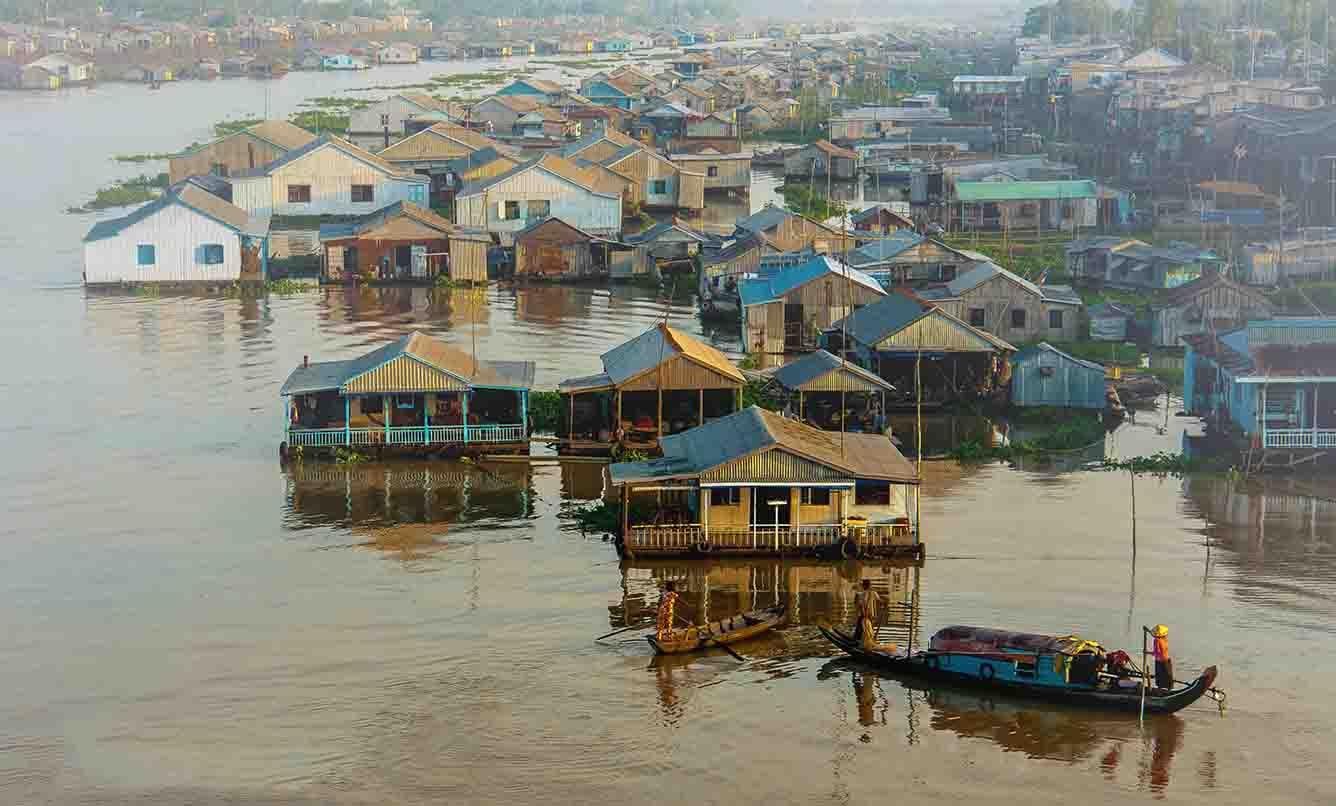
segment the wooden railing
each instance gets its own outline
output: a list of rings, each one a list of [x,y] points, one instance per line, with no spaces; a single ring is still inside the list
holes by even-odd
[[[287,431],[288,445],[309,447],[452,444],[478,444],[523,442],[526,437],[524,425],[519,424],[495,425],[407,426],[368,428],[323,428],[319,429],[291,428]]]
[[[854,539],[857,544],[866,549],[880,550],[915,544],[909,524],[882,524],[859,528],[847,528],[837,525],[726,527],[711,527],[707,530],[699,524],[632,526],[624,544],[628,550],[655,553],[684,553],[700,550],[725,553],[796,553],[835,547],[846,537]]]
[[[1336,448],[1336,429],[1268,429],[1265,433],[1265,447],[1281,449],[1325,448]]]

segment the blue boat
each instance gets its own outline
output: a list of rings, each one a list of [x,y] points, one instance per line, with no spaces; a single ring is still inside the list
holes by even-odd
[[[1141,675],[1129,665],[1124,653],[1107,653],[1098,643],[1073,636],[1051,636],[964,626],[945,627],[932,637],[928,649],[916,652],[862,647],[859,641],[841,630],[823,625],[819,629],[829,641],[854,659],[886,671],[948,684],[993,690],[1009,694],[1086,707],[1134,712],[1142,708]],[[1213,688],[1218,669],[1211,665],[1193,681],[1168,690],[1149,688],[1143,701],[1146,713],[1172,713],[1186,707],[1207,694],[1220,701],[1224,694]]]

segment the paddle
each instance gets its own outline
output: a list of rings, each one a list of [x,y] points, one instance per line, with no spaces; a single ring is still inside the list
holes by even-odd
[[[597,642],[621,633],[634,630],[649,629],[649,627],[642,625],[633,625],[633,626],[622,628],[598,637],[594,639]]]
[[[748,658],[745,658],[725,644],[718,642],[718,640],[713,638],[706,638],[703,646],[712,646],[722,649],[739,661],[746,662]],[[676,615],[674,616],[684,625],[689,628],[697,626]]]

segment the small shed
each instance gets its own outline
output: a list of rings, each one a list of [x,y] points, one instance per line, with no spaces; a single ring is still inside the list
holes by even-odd
[[[574,279],[588,277],[596,272],[591,250],[594,237],[558,218],[551,217],[535,222],[515,234],[515,273],[517,277],[533,277],[547,279]]]
[[[1043,406],[1102,410],[1106,400],[1105,370],[1102,365],[1076,358],[1044,342],[1018,351],[1012,358],[1011,403],[1020,407]]]
[[[492,242],[490,235],[484,230],[456,227],[449,235],[448,275],[451,281],[457,283],[484,284],[488,281],[488,255]]]
[[[1134,309],[1111,301],[1090,306],[1087,311],[1090,321],[1090,340],[1095,341],[1122,342],[1128,340],[1129,325],[1135,317]]]
[[[329,282],[344,282],[362,278],[383,280],[430,281],[436,277],[448,248],[448,236],[455,227],[450,222],[429,210],[408,202],[398,202],[350,222],[321,224],[319,238],[324,255],[322,279]]]
[[[824,430],[862,432],[881,432],[885,430],[886,394],[895,392],[894,386],[874,373],[823,350],[816,350],[775,369],[772,380],[787,393],[788,407],[802,421]]]

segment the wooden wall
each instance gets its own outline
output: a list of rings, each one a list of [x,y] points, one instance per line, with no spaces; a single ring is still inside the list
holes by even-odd
[[[84,243],[85,281],[91,284],[129,282],[217,282],[239,280],[241,269],[241,238],[235,231],[178,203],[170,205],[126,228],[114,236]],[[203,244],[219,244],[223,245],[224,259],[220,264],[204,264],[199,261]],[[140,244],[154,245],[155,263],[149,266],[138,266],[138,248]]]
[[[1255,318],[1270,318],[1272,307],[1249,293],[1227,285],[1219,284],[1203,291],[1185,302],[1175,305],[1156,308],[1153,312],[1153,342],[1156,347],[1182,347],[1181,336],[1203,333],[1213,326],[1218,330],[1223,322],[1239,324]]]
[[[279,158],[287,151],[246,132],[239,132],[169,160],[169,181],[175,183],[192,176],[212,173],[214,164],[224,165],[229,176],[237,174],[260,167]]]
[[[481,240],[467,239],[451,239],[449,243],[449,275],[451,280],[457,282],[486,283],[488,279],[487,268],[487,251],[489,243]]]
[[[233,182],[233,203],[253,215],[263,216],[276,215],[300,216],[313,215],[363,215],[400,201],[410,201],[423,205],[427,204],[428,181],[426,177],[404,178],[389,175],[333,146],[326,146],[313,151],[265,176],[247,178]],[[308,185],[311,189],[311,201],[307,203],[288,203],[288,189],[290,185]],[[372,185],[374,199],[369,202],[352,202],[352,185]]]
[[[524,202],[543,200],[550,202],[550,216],[559,218],[584,231],[599,234],[620,232],[621,223],[621,199],[595,194],[571,182],[535,167],[520,172],[482,192],[456,198],[455,223],[463,226],[487,229],[494,232],[517,232],[532,222],[523,218],[511,220],[504,219],[501,212],[506,201],[519,201],[524,215]]]
[[[1048,303],[1025,288],[1002,275],[998,275],[965,293],[960,300],[943,300],[939,307],[969,324],[971,309],[982,308],[984,312],[984,329],[1012,343],[1046,340],[1051,341],[1074,341],[1079,338],[1081,312],[1079,306]],[[1049,309],[1063,310],[1063,327],[1058,329],[1049,328]],[[1015,309],[1026,310],[1025,327],[1013,328],[1011,311]]]

